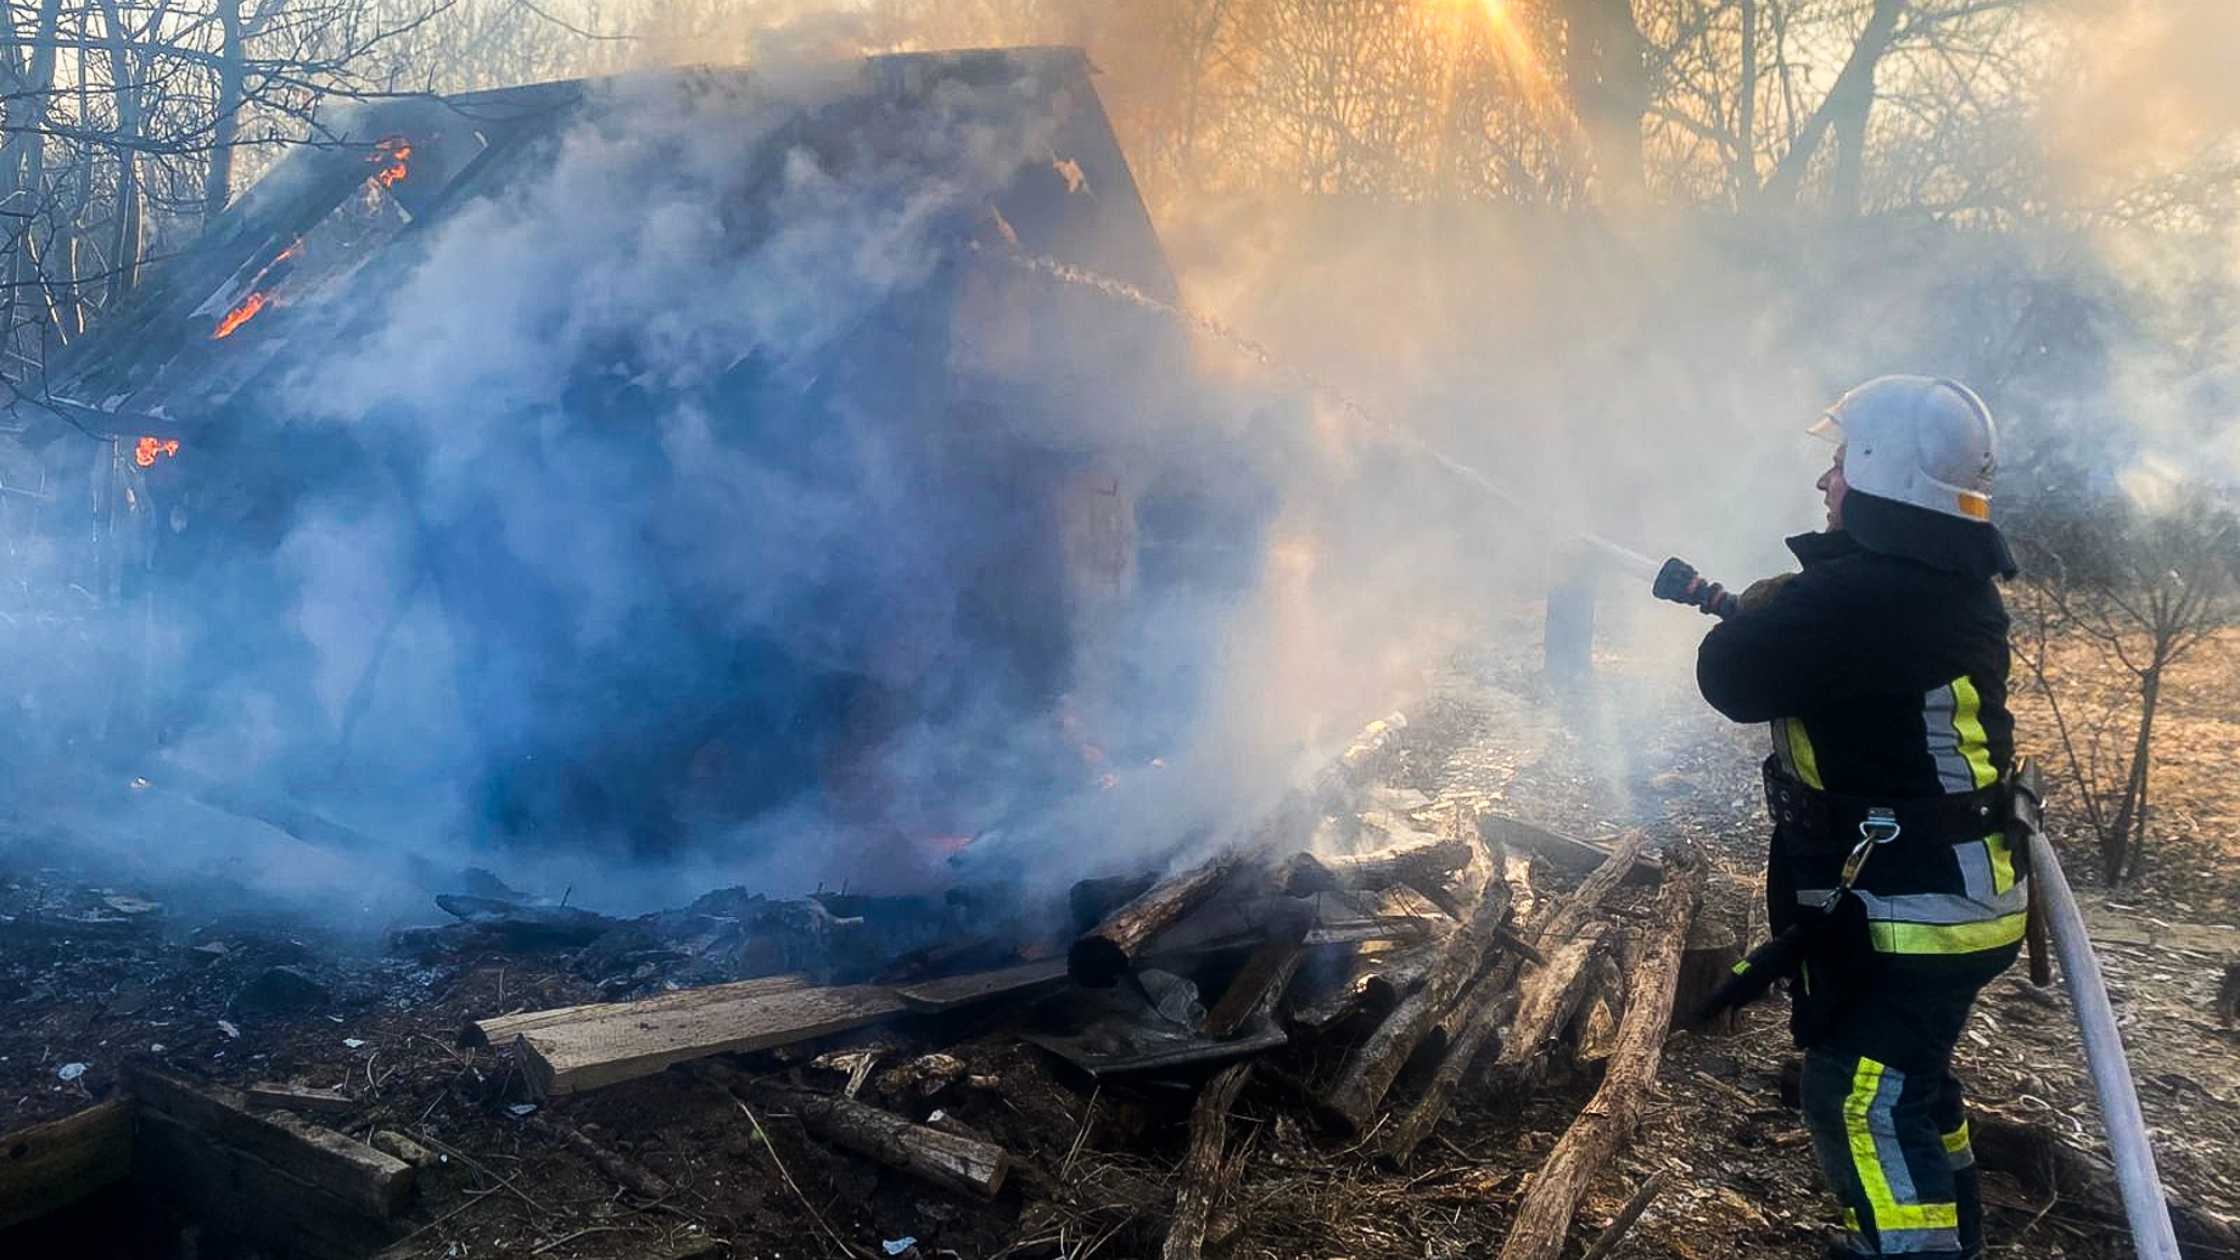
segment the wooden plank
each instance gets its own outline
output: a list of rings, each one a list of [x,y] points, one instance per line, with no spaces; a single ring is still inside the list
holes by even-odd
[[[143,1104],[134,1117],[133,1164],[135,1179],[180,1204],[193,1219],[266,1246],[275,1254],[306,1260],[359,1260],[392,1240],[398,1229],[321,1186],[299,1177],[295,1165],[278,1165],[220,1139],[194,1124]]]
[[[1000,997],[1012,996],[1054,985],[1067,977],[1067,966],[1064,960],[1053,959],[997,970],[902,985],[892,986],[895,996],[913,1012],[933,1014]]]
[[[534,1091],[541,1095],[569,1094],[649,1075],[679,1063],[720,1054],[745,1052],[805,1041],[873,1024],[911,1010],[890,987],[871,985],[802,989],[729,998],[684,1007],[626,1003],[608,1005],[579,1019],[523,1031],[513,1040]]]
[[[1485,814],[1478,821],[1482,840],[1509,851],[1526,852],[1538,855],[1560,870],[1583,875],[1596,870],[1611,857],[1613,850],[1607,845],[1580,840],[1531,822],[1498,814]],[[1624,878],[1627,885],[1651,885],[1661,882],[1664,868],[1658,858],[1644,855],[1638,858]]]
[[[391,1219],[404,1209],[412,1192],[414,1170],[402,1161],[332,1131],[313,1126],[286,1112],[253,1113],[238,1093],[220,1087],[195,1084],[149,1068],[136,1068],[128,1074],[128,1087],[144,1113],[158,1113],[203,1136],[205,1144],[235,1148],[271,1166],[286,1170],[290,1178],[315,1187],[353,1210],[376,1219]]]
[[[627,1003],[599,1002],[509,1014],[469,1022],[460,1032],[460,1045],[471,1047],[505,1046],[524,1031],[574,1022],[627,1007],[639,1010],[682,1010],[709,1003],[807,988],[809,981],[805,973],[794,972],[725,984],[683,989]]]
[[[129,1175],[132,1156],[131,1108],[127,1099],[115,1098],[74,1115],[0,1136],[0,1230],[62,1209]]]
[[[245,1101],[251,1105],[322,1114],[341,1114],[356,1110],[360,1104],[340,1089],[323,1089],[280,1082],[257,1082],[244,1089]]]

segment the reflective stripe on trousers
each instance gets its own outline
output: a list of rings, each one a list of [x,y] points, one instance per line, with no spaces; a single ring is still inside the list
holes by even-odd
[[[1911,1076],[1873,1059],[1814,1050],[1807,1052],[1803,1085],[1804,1113],[1823,1172],[1840,1205],[1845,1247],[1851,1254],[1960,1260],[1979,1254],[1981,1242],[1975,1171],[1957,1082],[1944,1073],[1934,1077]]]

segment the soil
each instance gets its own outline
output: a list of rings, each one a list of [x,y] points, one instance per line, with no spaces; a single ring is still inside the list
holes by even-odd
[[[347,1089],[358,1109],[319,1121],[358,1137],[394,1129],[439,1152],[394,1258],[541,1256],[570,1260],[715,1256],[1141,1256],[1158,1252],[1196,1083],[1142,1080],[1088,1087],[1012,1036],[1013,1010],[902,1025],[769,1054],[677,1071],[531,1107],[506,1051],[462,1049],[455,1034],[471,1017],[599,1000],[562,953],[400,958],[299,915],[198,915],[163,888],[113,887],[23,819],[0,837],[0,1132],[66,1114],[110,1095],[129,1060],[233,1085],[268,1079]],[[1429,678],[1390,781],[1450,805],[1500,810],[1590,838],[1637,826],[1698,841],[1714,863],[1709,911],[1754,937],[1765,824],[1755,782],[1762,733],[1725,726],[1692,696],[1676,652],[1599,653],[1592,683],[1552,691],[1521,651],[1463,654]],[[2240,951],[2240,879],[2232,872],[2240,790],[2240,642],[2208,645],[2170,689],[2146,880],[2114,894],[2094,886],[2090,846],[2055,804],[2053,829],[2093,919],[2165,1178],[2175,1196],[2229,1220],[2240,1219],[2240,1044],[2212,1013],[2221,967]],[[1360,1143],[1335,1141],[1306,1127],[1304,1099],[1333,1067],[1341,1045],[1325,1038],[1270,1057],[1253,1072],[1234,1114],[1241,1181],[1214,1216],[1210,1256],[1481,1257],[1495,1254],[1522,1184],[1593,1089],[1590,1077],[1560,1071],[1531,1089],[1473,1087],[1403,1173],[1379,1171]],[[1589,1240],[1648,1176],[1668,1172],[1666,1187],[1615,1256],[1819,1258],[1828,1215],[1796,1114],[1780,1102],[1778,1080],[1791,1051],[1778,1001],[1751,1008],[1733,1036],[1675,1035],[1638,1137],[1595,1181],[1574,1235]],[[869,1084],[865,1098],[923,1119],[939,1112],[1007,1146],[1019,1168],[992,1202],[935,1189],[815,1142],[791,1116],[741,1103],[725,1086],[742,1073],[837,1089],[841,1075],[812,1065],[822,1051],[877,1045],[891,1063],[937,1049],[962,1057],[969,1073],[933,1092]],[[2096,1151],[2100,1126],[2064,994],[2033,990],[2017,970],[1988,989],[1961,1048],[1959,1071],[1982,1106],[2051,1124]],[[1986,1180],[1994,1254],[2108,1260],[2131,1253],[2120,1232],[1995,1174]],[[657,1203],[636,1198],[534,1121],[571,1126],[675,1188]],[[1538,627],[1522,619],[1489,642],[1536,644]],[[2030,696],[2017,696],[2026,746],[2042,725]]]

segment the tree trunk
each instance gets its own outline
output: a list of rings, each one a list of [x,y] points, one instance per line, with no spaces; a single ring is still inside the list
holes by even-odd
[[[1766,184],[1765,195],[1768,202],[1794,204],[1813,157],[1823,136],[1842,118],[1856,117],[1861,134],[1874,97],[1874,75],[1880,61],[1891,47],[1899,19],[1909,0],[1877,0],[1867,23],[1824,100],[1803,125]]]
[[[2167,663],[2158,646],[2156,657],[2141,674],[2141,713],[2125,788],[2110,830],[2110,848],[2105,857],[2104,872],[2110,885],[2123,882],[2137,875],[2143,855],[2153,726],[2159,705],[2160,679]]]
[[[1737,209],[1745,209],[1758,193],[1759,183],[1755,153],[1758,9],[1756,0],[1739,0],[1741,32],[1739,77],[1737,90],[1736,149],[1731,161]]]
[[[137,142],[141,133],[141,97],[129,48],[128,35],[116,0],[99,0],[105,24],[117,116],[115,149],[118,166],[114,244],[110,259],[111,277],[108,289],[108,305],[112,308],[137,285],[139,263],[143,245],[143,207],[137,160]]]
[[[1565,6],[1565,71],[1572,98],[1592,150],[1593,164],[1607,203],[1619,207],[1637,206],[1646,196],[1641,124],[1651,95],[1645,55],[1647,45],[1634,18],[1632,0],[1570,0]]]
[[[8,110],[9,137],[0,163],[13,182],[10,209],[36,215],[45,209],[45,130],[55,70],[55,39],[61,11],[61,0],[42,0],[28,65],[21,82],[21,95]],[[42,289],[43,302],[59,333],[67,335],[32,244],[38,224],[27,218],[12,264],[9,304],[36,284]],[[11,333],[16,323],[11,317],[6,326]],[[51,234],[46,253],[51,256]]]
[[[241,0],[220,0],[217,13],[224,33],[217,82],[216,109],[204,195],[205,219],[213,219],[222,212],[230,198],[234,161],[234,150],[239,134],[239,114],[244,102],[246,73]]]

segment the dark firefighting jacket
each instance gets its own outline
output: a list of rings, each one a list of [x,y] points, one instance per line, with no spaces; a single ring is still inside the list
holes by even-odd
[[[1966,956],[2003,968],[2024,933],[2026,890],[2006,841],[2000,781],[2012,758],[2012,719],[2005,705],[2009,672],[2008,619],[1994,583],[1868,550],[1840,531],[1788,540],[1803,568],[1759,608],[1729,618],[1710,632],[1699,650],[1698,682],[1707,701],[1731,720],[1769,723],[1774,747],[1764,769],[1775,832],[1769,863],[1769,909],[1777,931],[1826,901],[1872,810],[1888,810],[1901,826],[1898,838],[1874,849],[1853,887],[1842,944],[1873,955],[1923,960]]]

